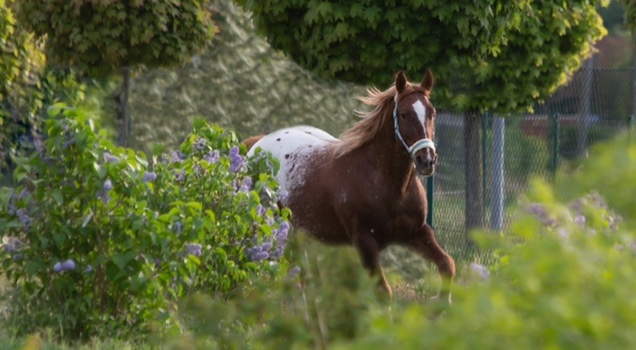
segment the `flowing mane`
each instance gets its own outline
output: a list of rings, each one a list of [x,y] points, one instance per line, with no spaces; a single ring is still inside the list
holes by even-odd
[[[392,117],[392,104],[396,91],[394,84],[385,91],[381,91],[374,87],[367,89],[368,96],[357,97],[357,99],[367,105],[374,106],[373,110],[369,112],[354,111],[362,119],[351,128],[343,132],[339,137],[340,141],[336,148],[336,158],[341,157],[357,149],[376,137],[383,127],[386,120]],[[428,92],[417,86],[409,84],[406,89],[405,95],[413,91],[418,91],[425,94],[428,98]]]

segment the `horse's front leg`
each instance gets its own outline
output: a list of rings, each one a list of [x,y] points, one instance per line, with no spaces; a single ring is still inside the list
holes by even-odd
[[[425,223],[420,230],[416,233],[406,242],[406,246],[418,253],[423,257],[436,265],[442,279],[441,297],[446,298],[450,304],[451,302],[451,287],[456,271],[455,264],[453,258],[444,251],[439,245],[436,239],[432,228]]]
[[[360,256],[362,264],[369,272],[373,276],[379,278],[378,285],[388,294],[389,298],[392,298],[392,292],[390,287],[386,280],[386,279],[380,264],[380,248],[376,240],[369,234],[367,235],[359,235],[354,242],[354,244]]]

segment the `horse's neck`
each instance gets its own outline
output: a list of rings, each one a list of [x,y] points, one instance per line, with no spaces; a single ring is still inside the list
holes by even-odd
[[[395,185],[394,190],[398,190],[403,194],[406,190],[409,183],[415,175],[412,161],[403,145],[399,142],[392,127],[384,130],[372,141],[370,146],[375,154],[379,159],[379,167],[377,170],[382,172],[388,179],[389,183]]]

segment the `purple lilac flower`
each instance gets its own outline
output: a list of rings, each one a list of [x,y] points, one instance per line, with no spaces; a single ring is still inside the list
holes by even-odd
[[[15,204],[15,200],[14,197],[12,197],[9,203],[8,208],[8,214],[11,215],[15,215],[17,210],[17,208]]]
[[[62,269],[65,271],[69,271],[74,270],[76,266],[75,262],[71,259],[69,259],[62,263]]]
[[[153,182],[157,177],[156,173],[152,172],[146,172],[143,177],[143,182],[147,183],[148,182]]]
[[[278,229],[274,232],[275,239],[279,242],[284,242],[287,240],[290,228],[290,226],[288,222],[287,221],[283,221],[280,225]]]
[[[108,192],[112,190],[113,189],[113,185],[111,180],[107,178],[103,185],[103,190],[106,192]]]
[[[189,243],[185,245],[185,250],[187,254],[197,256],[197,257],[201,256],[202,252],[202,248],[201,244],[193,243]]]
[[[180,151],[172,151],[171,154],[171,161],[174,163],[180,163],[185,159],[185,155]]]
[[[257,245],[246,250],[248,257],[251,261],[259,262],[267,258],[268,256],[267,252],[263,252],[262,247]]]
[[[295,266],[295,267],[289,270],[288,273],[288,277],[290,278],[294,278],[300,273],[301,269],[299,266]]]
[[[60,273],[63,271],[62,264],[60,262],[56,262],[58,263],[54,264],[53,268],[54,272],[59,273]]]
[[[104,204],[108,203],[110,199],[110,195],[106,192],[104,191],[100,191],[98,194],[98,198],[100,198]]]
[[[269,253],[265,251],[261,251],[255,255],[253,260],[257,262],[259,262],[265,260],[269,257]]]
[[[12,254],[16,252],[16,250],[13,244],[11,243],[10,243],[3,246],[3,250],[7,253]]]
[[[116,163],[120,161],[120,158],[112,155],[110,153],[106,152],[105,154],[104,152],[104,158],[107,163]]]
[[[242,168],[243,164],[243,158],[239,153],[239,148],[236,146],[230,149],[230,171],[235,173],[237,172]]]
[[[22,249],[20,240],[14,239],[12,241],[8,243],[3,246],[3,250],[7,253],[11,254],[11,255],[19,253]]]
[[[480,264],[473,262],[469,265],[469,266],[471,273],[483,280],[487,280],[490,276],[490,272],[487,267],[484,266]]]
[[[574,222],[580,226],[581,227],[585,227],[586,223],[586,217],[583,215],[578,215],[574,218]]]
[[[533,203],[529,205],[528,206],[528,210],[533,214],[546,226],[553,226],[557,224],[556,220],[550,216],[550,215],[547,211],[547,209],[541,204],[537,203]]]
[[[30,195],[30,192],[25,188],[24,187],[18,195],[17,198],[18,200],[22,200],[26,197]]]
[[[179,220],[172,225],[172,230],[177,234],[181,234],[183,231],[183,225]]]
[[[270,241],[266,241],[262,243],[261,246],[260,245],[262,251],[270,251],[273,246],[273,243]]]
[[[34,143],[36,151],[42,156],[45,154],[45,148],[42,140],[39,134],[38,134],[34,140]]]
[[[16,215],[17,215],[24,228],[28,229],[30,225],[31,221],[31,219],[26,212],[26,210],[22,208],[21,208],[16,211]]]
[[[248,192],[251,190],[252,186],[252,181],[251,177],[248,176],[244,178],[239,189],[240,192]]]
[[[273,259],[280,259],[283,255],[285,249],[285,245],[286,244],[278,242],[276,248],[273,253],[272,256]]]
[[[288,196],[288,192],[284,190],[281,190],[278,194],[279,200],[281,201],[285,201],[285,200]]]
[[[264,206],[260,204],[257,205],[256,211],[258,216],[264,216],[266,214],[266,210]]]
[[[175,180],[179,183],[185,181],[185,172],[183,171],[179,172],[175,175]]]
[[[193,145],[196,150],[201,151],[205,150],[206,144],[207,146],[206,140],[202,138],[199,138]]]
[[[217,163],[220,159],[220,153],[218,150],[214,150],[208,153],[204,156],[204,160],[211,164]]]

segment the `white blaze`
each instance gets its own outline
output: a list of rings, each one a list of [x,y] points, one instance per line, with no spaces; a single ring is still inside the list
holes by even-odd
[[[428,138],[428,133],[426,127],[426,109],[423,103],[419,100],[417,100],[412,106],[417,115],[420,122],[423,128],[424,132],[424,138]],[[427,147],[426,152],[428,161],[432,161],[431,149]]]

